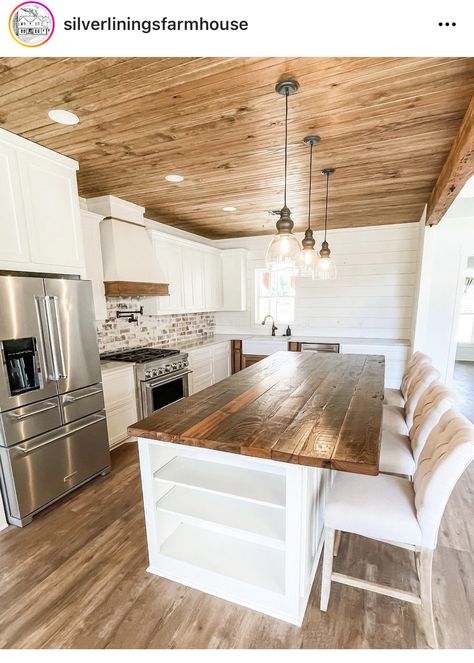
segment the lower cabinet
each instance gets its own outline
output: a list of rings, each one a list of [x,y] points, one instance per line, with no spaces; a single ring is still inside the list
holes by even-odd
[[[266,358],[269,355],[258,355],[242,354],[241,359],[241,369],[244,369],[249,367],[253,365]]]
[[[120,364],[103,367],[102,374],[104,397],[110,448],[118,446],[129,438],[127,428],[137,421],[137,411],[134,368],[133,364]]]
[[[218,344],[204,347],[188,351],[190,368],[192,372],[189,376],[189,391],[190,395],[198,392],[224,379],[229,376],[231,372],[230,365],[230,342],[226,342]]]

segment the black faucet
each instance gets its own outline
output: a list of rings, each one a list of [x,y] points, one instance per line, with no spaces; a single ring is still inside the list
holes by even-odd
[[[266,315],[264,319],[261,324],[264,326],[267,318],[271,318],[272,320],[272,336],[275,336],[275,333],[278,328],[275,324],[275,323],[274,319],[272,315]]]

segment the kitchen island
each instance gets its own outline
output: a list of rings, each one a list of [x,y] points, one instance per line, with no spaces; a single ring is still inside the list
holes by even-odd
[[[331,486],[333,470],[377,474],[384,384],[384,360],[383,356],[277,352],[252,367],[238,373],[190,397],[169,406],[131,427],[129,433],[138,437],[148,546],[150,572],[298,625],[302,623],[322,547],[324,507]]]

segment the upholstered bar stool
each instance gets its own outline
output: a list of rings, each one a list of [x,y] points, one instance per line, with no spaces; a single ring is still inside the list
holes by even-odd
[[[438,381],[434,381],[422,394],[416,406],[413,418],[413,423],[408,435],[393,432],[389,429],[382,429],[380,460],[379,464],[380,472],[385,473],[405,475],[411,478],[413,475],[422,450],[432,429],[436,426],[444,413],[454,405],[455,399],[454,392]]]
[[[413,423],[414,412],[420,398],[426,389],[435,381],[439,380],[441,374],[432,365],[422,365],[416,372],[410,381],[407,388],[407,397],[404,407],[389,405],[383,405],[383,411],[382,428],[407,436]]]
[[[346,473],[337,473],[325,512],[325,538],[321,596],[321,610],[327,611],[332,581],[382,594],[421,605],[426,635],[430,647],[438,647],[432,609],[431,577],[433,552],[436,547],[439,527],[444,510],[450,495],[459,478],[474,458],[474,426],[453,408],[446,412],[430,434],[421,454],[418,466],[415,471],[413,483],[406,479],[387,475],[369,476]],[[415,553],[416,565],[420,583],[420,595],[332,571],[335,531],[348,532],[410,550]]]
[[[393,405],[403,407],[405,403],[407,388],[410,380],[418,368],[422,366],[431,364],[431,358],[427,355],[417,350],[411,357],[407,363],[402,379],[400,389],[385,388],[384,393],[384,404]]]

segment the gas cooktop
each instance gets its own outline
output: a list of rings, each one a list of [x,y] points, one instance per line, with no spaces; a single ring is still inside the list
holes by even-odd
[[[134,348],[133,348],[131,349],[114,353],[109,353],[101,355],[101,360],[110,361],[120,361],[141,364],[150,362],[176,355],[180,353],[180,351],[176,349]]]

